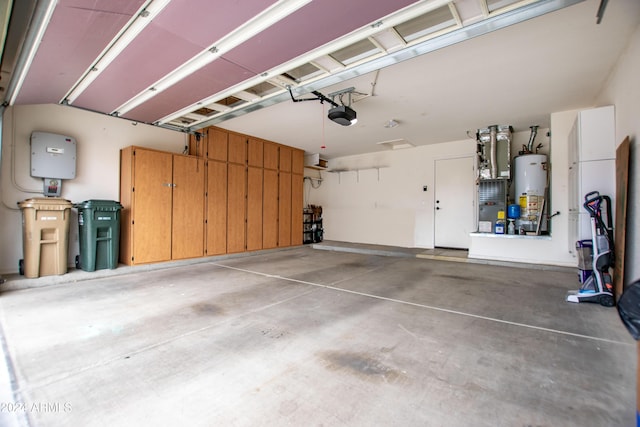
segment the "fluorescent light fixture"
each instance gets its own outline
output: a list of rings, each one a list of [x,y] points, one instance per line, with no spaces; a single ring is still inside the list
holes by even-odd
[[[580,3],[585,0],[545,0],[526,4],[520,8],[502,14],[498,14],[487,19],[461,28],[455,29],[438,37],[410,44],[400,50],[396,50],[385,56],[379,57],[372,60],[304,83],[296,88],[298,93],[306,93],[341,83],[366,74],[451,45],[489,33],[493,31]],[[205,120],[191,124],[191,129],[201,129],[267,107],[291,100],[288,92],[284,90],[264,97],[259,101],[223,112]],[[300,62],[309,61],[309,57],[324,51],[324,47],[316,51],[269,71],[270,75],[276,74],[278,70],[286,71],[289,67],[300,66]],[[249,83],[245,82],[229,90],[211,96],[200,101],[203,105],[233,94],[233,89],[245,88],[256,84],[256,80]],[[390,21],[383,19],[383,27]]]
[[[74,86],[65,96],[62,101],[73,103],[109,65],[142,31],[172,0],[149,0],[129,22],[116,36]]]
[[[312,0],[280,0],[215,43],[206,50],[201,52],[185,63],[168,74],[152,85],[155,91],[145,90],[123,104],[114,111],[121,115],[133,109],[193,73],[207,65],[225,53],[245,42],[307,4]]]
[[[435,0],[431,2],[421,2],[407,7],[379,21],[374,25],[365,27],[355,31],[333,42],[325,44],[319,48],[304,54],[286,63],[280,65],[262,74],[223,91],[204,98],[193,104],[160,119],[156,123],[160,125],[170,122],[194,109],[199,105],[207,105],[231,95],[237,92],[251,87],[262,81],[270,80],[270,76],[277,78],[288,71],[303,65],[314,60],[330,58],[328,55],[336,50],[346,47],[362,39],[378,33],[384,29],[390,28],[416,16],[418,16],[448,4],[450,0]],[[273,98],[278,95],[289,96],[286,90],[263,97],[261,100],[253,102],[262,102]],[[191,124],[192,127],[210,121],[209,118]],[[343,65],[334,60],[340,71],[344,69]],[[310,81],[320,80],[324,74],[320,74]],[[327,70],[325,66],[318,66],[318,68]]]
[[[38,49],[55,8],[57,1],[53,0],[46,2],[38,2],[30,30],[22,46],[28,46],[28,50],[21,51],[16,67],[17,73],[12,76],[7,89],[7,97],[8,105],[13,105],[23,84],[29,69]]]

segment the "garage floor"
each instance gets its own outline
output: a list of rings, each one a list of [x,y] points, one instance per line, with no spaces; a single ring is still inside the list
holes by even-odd
[[[565,292],[578,286],[576,273],[567,269],[518,268],[411,256],[325,250],[304,247],[247,256],[218,258],[141,269],[119,268],[100,278],[100,273],[59,276],[55,285],[28,288],[6,287],[0,298],[2,331],[12,389],[1,399],[0,424],[38,426],[464,426],[629,426],[635,424],[636,347],[613,308],[564,302]]]

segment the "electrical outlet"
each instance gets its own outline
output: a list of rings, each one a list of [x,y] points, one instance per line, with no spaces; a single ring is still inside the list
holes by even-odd
[[[423,192],[424,192],[428,191],[428,187],[426,186],[427,185],[423,186]]]

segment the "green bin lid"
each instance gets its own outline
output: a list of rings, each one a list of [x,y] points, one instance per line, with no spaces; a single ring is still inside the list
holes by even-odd
[[[52,197],[48,198],[34,198],[25,200],[21,202],[18,202],[18,206],[23,209],[26,208],[33,208],[39,210],[63,210],[68,209],[72,207],[72,203],[68,200],[60,198]]]
[[[80,209],[91,209],[103,211],[116,211],[122,209],[123,207],[119,202],[111,200],[98,200],[95,199],[91,200],[87,200],[83,202],[74,204],[73,207]]]

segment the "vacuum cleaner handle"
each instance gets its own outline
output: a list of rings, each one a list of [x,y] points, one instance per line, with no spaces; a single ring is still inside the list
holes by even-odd
[[[585,204],[591,202],[595,201],[599,199],[600,199],[600,195],[599,191],[593,191],[588,193],[587,193],[584,198],[585,200]]]
[[[602,202],[602,198],[598,191],[593,191],[586,194],[584,198],[585,200],[583,206],[590,214],[590,216],[594,217],[599,215],[600,205],[601,200]]]

